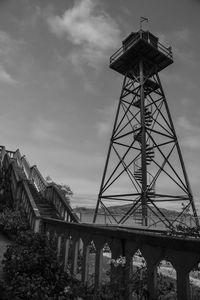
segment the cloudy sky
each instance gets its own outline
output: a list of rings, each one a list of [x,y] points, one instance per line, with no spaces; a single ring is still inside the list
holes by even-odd
[[[200,202],[200,98],[199,94],[200,78],[200,2],[196,0],[150,0],[76,0],[0,0],[0,143],[10,150],[20,149],[21,153],[26,155],[31,164],[36,164],[44,176],[50,175],[56,182],[69,184],[75,195],[73,204],[82,204],[96,205],[95,197],[98,193],[114,117],[121,87],[122,76],[109,69],[109,57],[121,46],[121,40],[131,32],[139,29],[139,20],[140,16],[148,17],[151,21],[143,26],[159,36],[160,40],[172,46],[175,63],[162,72],[161,77],[179,139],[188,173],[195,198]]]

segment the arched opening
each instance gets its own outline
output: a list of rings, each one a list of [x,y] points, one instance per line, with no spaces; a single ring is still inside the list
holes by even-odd
[[[78,244],[77,263],[76,274],[76,278],[79,280],[81,280],[82,276],[83,260],[83,241],[81,238],[78,240]]]
[[[103,254],[102,271],[102,284],[104,285],[110,283],[111,279],[111,263],[112,253],[110,248],[108,244],[109,243],[105,243],[103,247]]]
[[[65,267],[65,271],[70,272],[71,272],[72,260],[73,255],[72,250],[72,242],[73,244],[72,238],[71,236],[67,236],[66,238],[65,236],[64,243],[64,259]]]
[[[157,267],[157,293],[158,299],[163,299],[164,297],[167,299],[177,299],[176,285],[176,281],[177,277],[176,271],[172,264],[169,261],[165,260],[161,260]]]
[[[72,237],[70,245],[69,252],[70,256],[69,257],[70,264],[70,268],[71,276],[72,274],[75,278],[77,276],[78,266],[79,247],[79,243],[80,239],[75,236],[72,236]]]
[[[88,261],[87,274],[87,278],[88,286],[92,286],[94,285],[95,277],[95,267],[96,253],[96,249],[95,245],[93,241],[92,240],[89,244],[89,248]]]
[[[65,259],[65,238],[64,234],[61,234],[57,236],[57,257],[58,259],[60,264],[64,265]]]
[[[130,274],[130,282],[126,282],[129,288],[129,293],[133,294],[132,295],[132,298],[136,300],[143,299],[147,299],[147,263],[140,250],[138,249],[133,256],[132,259],[130,267],[131,267]]]
[[[124,270],[126,261],[125,257],[121,256],[116,256],[115,250],[112,247],[112,251],[108,243],[105,243],[103,247],[102,271],[102,279],[101,296],[104,297],[104,296],[109,298],[101,298],[104,299],[127,299],[124,296],[125,289],[124,288]]]
[[[191,298],[192,300],[196,300],[200,299],[200,263],[197,263],[194,267],[190,272],[189,274],[190,290]]]

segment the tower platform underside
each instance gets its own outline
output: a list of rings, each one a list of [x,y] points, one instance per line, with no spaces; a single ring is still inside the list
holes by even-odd
[[[127,48],[122,47],[115,53],[111,56],[110,61],[110,68],[118,72],[123,75],[125,75],[138,64],[139,59],[142,58],[150,62],[152,65],[157,67],[152,70],[152,75],[157,72],[159,72],[165,68],[169,65],[173,63],[173,59],[172,57],[171,50],[159,43],[156,46],[141,38],[130,44]]]

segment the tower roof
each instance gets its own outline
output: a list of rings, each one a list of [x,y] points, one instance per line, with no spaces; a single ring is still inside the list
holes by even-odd
[[[167,47],[160,43],[158,37],[157,37],[148,31],[139,30],[138,32],[133,32],[126,37],[122,42],[122,47],[115,52],[110,58],[110,68],[124,75],[138,64],[139,60],[141,57],[150,62],[150,64],[155,65],[158,72],[165,68],[169,65],[173,63],[173,59],[171,47]]]

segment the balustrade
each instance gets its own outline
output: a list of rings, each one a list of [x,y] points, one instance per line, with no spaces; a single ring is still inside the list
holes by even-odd
[[[4,159],[5,153],[6,155],[6,150],[4,146],[1,147],[0,156],[0,161],[1,167]]]
[[[30,179],[31,175],[31,169],[30,165],[25,156],[22,156],[21,159],[21,164],[26,175],[27,179]]]
[[[44,193],[44,197],[50,202],[54,205],[61,218],[62,219],[66,221],[75,222],[79,222],[79,220],[75,213],[73,211],[69,204],[67,203],[65,198],[61,193],[57,187],[53,184],[48,186],[47,186],[45,191]]]
[[[30,192],[26,181],[23,181],[19,187],[21,190],[20,200],[21,200],[23,205],[21,206],[26,209],[25,210],[28,220],[32,230],[35,232],[39,232],[40,228],[41,216],[38,209]]]
[[[125,291],[125,299],[132,300],[132,287],[131,283],[133,263],[132,258],[139,248],[146,262],[147,266],[147,287],[149,295],[149,299],[157,299],[157,267],[160,261],[165,259],[172,263],[177,273],[177,300],[190,300],[189,273],[192,269],[200,260],[200,239],[188,238],[183,239],[176,236],[167,236],[165,230],[158,231],[154,230],[149,232],[144,230],[123,228],[112,226],[101,226],[93,224],[85,224],[67,223],[63,221],[43,218],[43,229],[45,233],[52,231],[56,234],[64,236],[64,252],[65,250],[64,267],[66,271],[69,260],[71,272],[74,276],[77,274],[77,265],[78,255],[82,254],[82,270],[81,279],[86,285],[89,280],[89,267],[90,243],[95,244],[95,266],[94,283],[96,288],[100,288],[103,280],[102,275],[102,267],[104,248],[105,244],[108,244],[111,250],[111,258],[118,259],[116,258],[123,257],[125,261],[125,266],[120,272],[111,267],[111,281],[117,274],[118,282],[124,283]],[[59,250],[61,244],[59,238],[57,241]],[[71,261],[70,254],[70,249],[72,249],[73,256]],[[80,251],[80,240],[82,241],[81,246],[81,253]]]
[[[45,190],[47,186],[47,183],[38,169],[36,165],[35,165],[31,167],[30,172],[30,180],[32,180],[35,186],[39,192],[41,192]]]
[[[20,167],[24,166],[22,164],[22,159],[19,149],[17,149],[14,154],[13,157],[16,161],[19,167]]]
[[[11,160],[9,155],[7,154],[4,159],[3,163],[6,170],[10,170],[10,183],[11,191],[14,202],[14,204],[16,207],[21,205],[25,211],[31,228],[34,232],[39,232],[40,226],[41,217],[39,211],[29,190],[26,180],[20,181],[19,177],[15,169],[15,164],[16,162]]]

